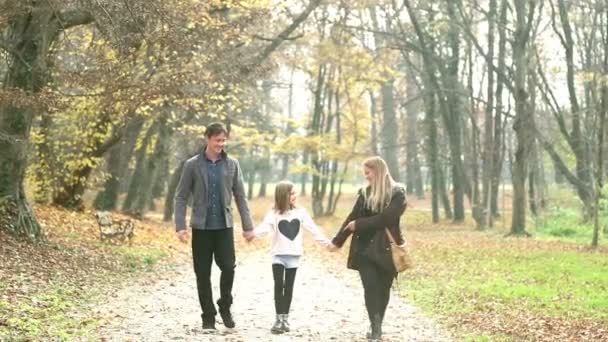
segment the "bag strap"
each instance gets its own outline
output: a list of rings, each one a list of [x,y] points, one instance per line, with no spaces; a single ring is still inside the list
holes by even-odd
[[[386,234],[387,234],[390,241],[390,243],[397,245],[396,244],[396,243],[389,229],[387,228],[385,228]]]

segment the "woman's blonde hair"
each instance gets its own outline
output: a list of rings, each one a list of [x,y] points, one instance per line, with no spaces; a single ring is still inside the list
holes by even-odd
[[[277,211],[281,214],[289,210],[294,208],[290,201],[291,193],[293,187],[293,183],[286,181],[281,181],[275,186],[275,190],[274,201],[275,201],[274,208]]]
[[[373,176],[370,183],[371,188],[369,194],[366,193],[365,203],[368,208],[375,212],[380,212],[389,205],[391,199],[393,187],[397,184],[391,176],[386,163],[381,157],[376,156],[366,159],[362,164],[373,172]]]

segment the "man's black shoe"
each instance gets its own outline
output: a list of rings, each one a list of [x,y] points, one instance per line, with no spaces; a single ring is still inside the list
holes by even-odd
[[[232,315],[229,309],[220,309],[219,312],[223,322],[224,326],[228,328],[233,328],[235,327],[235,323],[232,317]]]
[[[214,320],[212,321],[203,321],[202,325],[202,329],[205,330],[214,330],[216,329],[215,325],[215,321]]]

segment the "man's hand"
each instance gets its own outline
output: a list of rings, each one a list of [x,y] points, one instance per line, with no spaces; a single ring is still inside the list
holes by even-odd
[[[189,239],[189,233],[187,229],[186,229],[176,232],[176,234],[177,238],[178,236],[179,241],[183,243],[187,243]]]
[[[346,225],[345,229],[349,230],[353,232],[355,231],[355,221],[351,221]]]
[[[338,250],[340,248],[338,247],[332,243],[330,243],[327,247],[327,248],[330,252],[334,252]]]
[[[255,237],[253,230],[249,230],[247,231],[243,231],[243,233],[242,234],[246,241],[248,242],[252,241]]]

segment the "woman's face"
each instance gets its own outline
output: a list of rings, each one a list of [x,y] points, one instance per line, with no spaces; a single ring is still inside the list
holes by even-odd
[[[295,206],[296,201],[297,197],[297,192],[292,188],[290,192],[290,204],[291,206]]]
[[[366,166],[364,166],[363,170],[365,178],[367,181],[369,185],[371,185],[373,181],[374,177],[374,171],[370,168]]]

